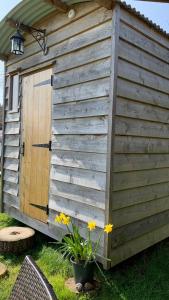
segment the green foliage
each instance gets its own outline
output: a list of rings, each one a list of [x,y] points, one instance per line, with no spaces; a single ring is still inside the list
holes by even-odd
[[[8,267],[9,275],[2,279],[0,279],[0,300],[7,300],[20,268],[25,255],[30,254],[44,273],[54,288],[59,300],[139,300],[169,300],[169,286],[168,282],[169,266],[169,239],[149,249],[109,271],[104,271],[104,275],[110,284],[106,284],[98,271],[98,276],[102,282],[102,289],[93,295],[83,295],[78,296],[69,291],[64,285],[65,279],[72,275],[71,265],[68,260],[62,260],[62,256],[57,250],[57,246],[51,243],[41,234],[37,234],[37,238],[34,249],[20,256],[5,254],[7,255],[0,255],[0,261],[5,263]],[[16,223],[4,214],[0,214],[0,225],[1,227]]]

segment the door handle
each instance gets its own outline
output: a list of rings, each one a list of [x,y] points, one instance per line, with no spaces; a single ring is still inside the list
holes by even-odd
[[[33,147],[45,148],[49,149],[49,151],[53,150],[51,148],[52,143],[50,140],[48,144],[47,143],[45,144],[32,144]]]

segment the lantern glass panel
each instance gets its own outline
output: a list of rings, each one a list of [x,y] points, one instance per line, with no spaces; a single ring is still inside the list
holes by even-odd
[[[11,38],[11,53],[14,53],[16,55],[22,55],[24,52],[24,39],[20,33],[18,32],[13,36]]]

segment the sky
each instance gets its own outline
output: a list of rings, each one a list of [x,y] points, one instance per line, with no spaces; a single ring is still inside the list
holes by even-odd
[[[143,14],[168,32],[169,32],[169,4],[163,3],[157,3],[141,1],[133,0],[126,0],[126,3],[129,4],[133,7],[134,7]],[[0,0],[0,20],[3,19],[8,12],[22,0]],[[3,64],[4,63],[0,62],[0,103],[2,103],[3,91]]]

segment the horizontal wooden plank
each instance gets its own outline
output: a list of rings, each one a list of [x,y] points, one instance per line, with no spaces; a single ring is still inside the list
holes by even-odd
[[[102,210],[96,207],[93,210],[90,205],[85,204],[85,205],[79,202],[73,201],[69,199],[64,198],[59,196],[51,195],[49,201],[49,208],[58,212],[63,212],[68,215],[79,220],[86,222],[93,220],[96,221],[97,227],[103,228],[104,226],[104,210]]]
[[[7,146],[17,146],[15,147],[19,146],[20,142],[20,136],[18,135],[5,135],[4,141],[4,145]]]
[[[162,240],[169,237],[169,226],[168,224],[161,227],[146,234],[145,234],[142,236],[132,240],[127,243],[126,244],[116,248],[117,249],[112,249],[112,261],[111,265],[113,266],[126,259],[149,247]]]
[[[95,11],[94,11],[71,23],[66,25],[67,26],[62,27],[57,30],[50,33],[48,32],[47,40],[48,46],[50,49],[55,45],[61,44],[63,42],[77,35],[82,35],[86,31],[90,31],[94,26],[94,28],[111,19],[112,13],[112,12],[107,10],[104,8],[100,8]],[[10,65],[24,60],[28,57],[40,52],[40,48],[37,43],[31,43],[31,44],[26,47],[25,46],[24,54],[20,57],[16,58],[16,57],[10,59]],[[65,18],[66,20],[66,15]]]
[[[155,215],[161,212],[163,212],[167,210],[169,210],[169,196],[166,197],[143,203],[138,204],[133,206],[127,207],[119,210],[113,211],[113,220],[114,224],[116,227],[120,227],[126,225],[126,224],[130,224],[137,221],[137,220],[141,220],[150,216]]]
[[[126,10],[125,9],[121,9],[121,17],[120,15],[121,20],[129,25],[129,26],[142,33],[150,39],[151,39],[165,47],[169,49],[169,45],[168,38],[166,37],[156,30],[151,26],[147,26],[147,24],[142,20],[136,16],[135,16]]]
[[[156,90],[156,91],[148,87],[123,79],[119,78],[117,81],[117,95],[122,97],[137,101],[144,103],[152,104],[153,105],[166,108],[168,109],[169,107],[169,95],[162,93]]]
[[[97,207],[101,209],[105,209],[105,192],[94,190],[92,188],[88,188],[84,187],[77,185],[79,186],[69,183],[61,182],[54,180],[52,180],[50,184],[50,194],[51,194],[68,199],[85,204],[89,205],[93,207]]]
[[[108,129],[108,126],[107,117],[94,117],[92,118],[87,118],[67,119],[66,123],[65,120],[56,120],[52,122],[52,133],[55,134],[106,134]]]
[[[102,153],[107,153],[107,135],[53,135],[52,138],[52,150],[62,150],[81,151],[85,152]]]
[[[104,97],[102,98],[92,99],[85,101],[73,102],[69,103],[59,104],[53,106],[52,119],[57,119],[76,118],[81,117],[98,116],[107,115],[109,110],[109,99]]]
[[[144,120],[148,120],[156,122],[169,124],[169,110],[167,109],[156,107],[152,105],[145,104],[129,100],[122,98],[117,98],[116,105],[116,114],[120,116],[124,116],[132,118],[140,119]]]
[[[18,122],[9,122],[11,123],[7,123],[5,126],[5,134],[10,134],[10,135],[14,134],[12,135],[16,134],[19,134],[20,132],[20,123]]]
[[[152,56],[151,54],[147,53],[140,49],[130,44],[123,40],[120,40],[119,43],[119,57],[124,59],[129,62],[133,63],[146,69],[160,75],[160,76],[165,77],[169,79],[169,71],[168,64],[165,62],[157,58]]]
[[[141,186],[145,186],[153,184],[165,182],[169,182],[169,168],[164,168],[162,169],[157,169],[159,170],[154,169],[150,170],[145,170],[129,172],[118,173],[114,173],[114,179],[113,190],[115,191],[119,190],[123,190],[137,187]]]
[[[117,172],[129,171],[138,170],[152,169],[165,168],[169,167],[169,154],[118,154],[114,155],[114,171]]]
[[[99,172],[87,170],[73,168],[60,166],[55,166],[53,165],[51,169],[51,179],[63,182],[69,183],[95,189],[98,190],[105,191],[106,179],[106,173]]]
[[[169,223],[169,210],[163,212],[144,219],[124,226],[116,229],[113,231],[112,238],[112,249],[113,249],[126,243],[128,243],[127,242],[154,230]]]
[[[154,122],[139,120],[135,119],[131,119],[122,117],[117,117],[116,120],[116,134],[119,135],[127,135],[136,136],[151,137],[164,138],[168,139],[169,137],[169,125],[167,124],[158,123]]]
[[[4,192],[3,195],[3,203],[5,203],[5,204],[13,206],[19,209],[19,198],[15,196],[8,194]]]
[[[87,64],[95,61],[101,59],[112,56],[111,55],[111,39],[109,38],[107,39],[96,43],[88,46],[88,47],[75,51],[60,57],[58,57],[56,64],[53,69],[54,74],[56,74],[63,71]]]
[[[104,154],[90,153],[81,152],[65,151],[53,150],[55,151],[52,151],[51,163],[56,165],[72,167],[77,168],[86,169],[96,171],[101,171],[106,172],[106,155]]]
[[[83,100],[91,99],[99,97],[105,97],[109,96],[109,88],[110,83],[109,82],[109,77],[106,78],[88,82],[87,83],[83,83],[76,85],[59,89],[53,91],[53,104],[76,101]]]
[[[7,146],[6,147],[5,145],[4,153],[4,157],[11,158],[19,158],[19,150],[20,152],[19,147]]]
[[[11,182],[17,184],[18,182],[18,172],[13,171],[9,170],[5,170],[3,174],[3,180],[8,181],[6,182]]]
[[[162,183],[156,183],[152,185],[144,186],[125,190],[114,192],[113,191],[112,200],[113,198],[112,206],[113,210],[117,210],[126,207],[135,205],[149,201],[150,201],[169,196],[169,182],[166,182]]]
[[[119,59],[118,68],[118,76],[126,79],[140,84],[144,86],[150,87],[156,90],[169,94],[169,80],[160,76],[143,69],[143,68],[127,62],[121,59]]]
[[[19,167],[19,161],[18,159],[10,158],[5,158],[4,161],[4,167],[3,165],[4,169],[15,171],[18,171]]]
[[[19,112],[13,113],[8,113],[10,112],[6,113],[5,122],[15,122],[20,121],[20,113]]]
[[[83,66],[77,67],[72,70],[64,71],[56,75],[54,75],[53,82],[53,88],[56,89],[64,87],[67,87],[72,85],[90,81],[110,76],[110,58],[106,58],[106,59],[99,60]]]
[[[111,21],[108,21],[100,25],[82,33],[76,35],[64,41],[57,45],[50,47],[50,50],[47,56],[42,56],[41,52],[24,59],[24,60],[17,63],[18,68],[22,67],[22,69],[26,69],[31,67],[45,62],[51,60],[56,59],[61,56],[71,52],[88,46],[89,45],[96,43],[105,39],[110,38],[111,34]],[[7,67],[7,72],[11,72],[15,70],[15,64],[14,64]]]
[[[134,137],[130,136],[116,136],[115,139],[115,153],[138,153],[136,154],[142,153],[157,154],[169,153],[169,141],[168,139],[154,138]]]
[[[142,49],[147,52],[160,59],[167,63],[169,63],[168,50],[159,44],[155,42],[141,33],[121,22],[120,27],[120,37],[126,41],[127,41]]]
[[[14,183],[11,183],[4,181],[3,187],[3,191],[14,196],[18,196],[18,185]]]

